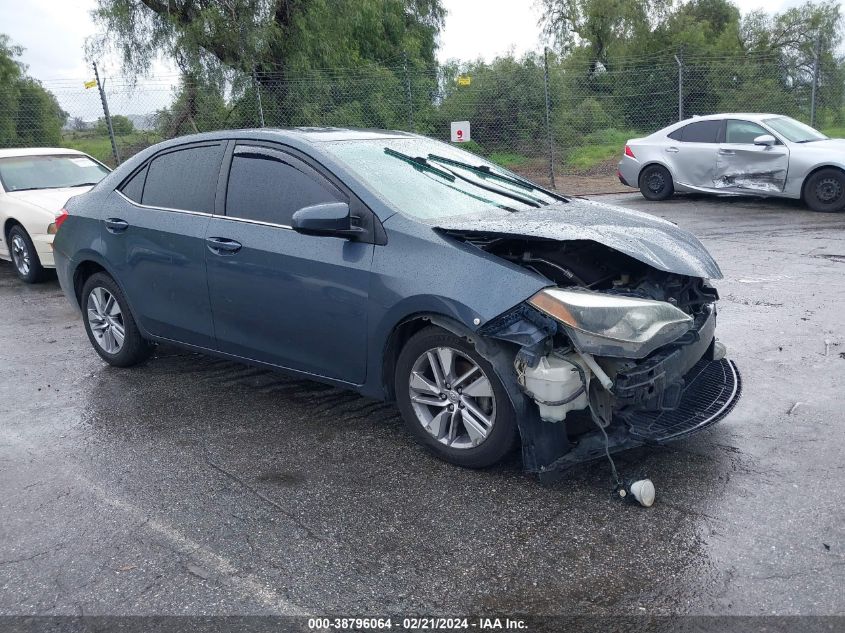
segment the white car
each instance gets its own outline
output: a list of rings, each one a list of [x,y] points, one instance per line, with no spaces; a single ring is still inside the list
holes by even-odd
[[[61,148],[23,148],[19,149],[0,149],[0,259],[11,261],[18,276],[28,284],[44,280],[45,269],[54,268],[52,244],[57,227],[56,221],[69,198],[87,191],[109,173],[109,168],[82,152]]]
[[[803,200],[813,211],[845,212],[845,139],[831,139],[809,126],[785,116],[770,114],[727,113],[692,118],[673,124],[646,137],[628,140],[617,172],[622,183],[639,189],[648,200],[664,200],[677,191],[737,195],[771,196]]]

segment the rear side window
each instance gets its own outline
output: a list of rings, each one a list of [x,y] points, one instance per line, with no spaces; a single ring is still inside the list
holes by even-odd
[[[341,194],[330,184],[300,161],[283,153],[259,148],[240,147],[232,158],[226,198],[226,214],[231,217],[291,226],[293,214],[301,208],[311,205],[343,201]]]
[[[145,179],[146,178],[148,166],[145,166],[127,181],[122,185],[121,191],[125,196],[138,203],[141,203]]]
[[[218,176],[224,148],[223,144],[214,144],[187,148],[168,152],[155,157],[149,165],[146,180],[143,188],[142,201],[144,205],[199,212],[213,213]]]
[[[721,124],[721,120],[709,120],[691,123],[669,134],[669,138],[684,142],[713,143],[718,142],[718,137]]]
[[[731,144],[754,144],[754,139],[762,135],[771,135],[768,131],[756,124],[751,122],[738,120],[728,120],[726,124],[726,129],[725,142]]]

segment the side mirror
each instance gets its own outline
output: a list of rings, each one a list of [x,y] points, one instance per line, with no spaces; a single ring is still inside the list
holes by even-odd
[[[293,214],[292,221],[292,229],[300,233],[310,235],[331,236],[353,238],[365,231],[361,228],[352,226],[349,207],[347,203],[340,202],[308,206],[300,209]]]
[[[759,146],[763,146],[770,147],[776,144],[776,140],[775,137],[769,134],[765,134],[759,136],[754,139],[754,144]]]

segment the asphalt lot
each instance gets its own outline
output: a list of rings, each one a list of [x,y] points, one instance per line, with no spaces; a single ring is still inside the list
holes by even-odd
[[[845,215],[814,214],[792,203],[686,197],[655,205],[633,194],[600,198],[656,213],[694,231],[712,251],[724,270],[718,333],[743,372],[744,398],[729,418],[705,433],[663,449],[637,450],[620,458],[624,474],[648,474],[657,485],[657,505],[647,510],[614,499],[605,463],[584,467],[550,488],[523,475],[517,462],[481,472],[460,470],[433,458],[413,444],[392,407],[324,386],[163,347],[154,361],[126,371],[105,366],[91,349],[78,316],[67,303],[55,281],[28,287],[17,282],[8,263],[0,266],[0,614],[405,614],[563,613],[572,614],[845,614],[845,277]]]

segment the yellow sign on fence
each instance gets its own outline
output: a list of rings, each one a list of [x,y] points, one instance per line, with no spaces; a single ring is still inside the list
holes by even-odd
[[[457,79],[457,84],[460,86],[467,86],[471,85],[471,77],[469,76],[459,76]]]
[[[93,88],[97,86],[97,81],[95,80],[92,80],[84,82],[84,88],[86,89]]]

